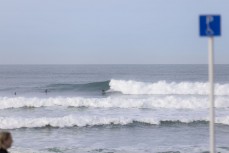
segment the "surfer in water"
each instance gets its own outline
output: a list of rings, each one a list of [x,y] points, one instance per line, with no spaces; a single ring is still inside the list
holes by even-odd
[[[48,90],[46,88],[45,92],[46,96],[48,94]]]
[[[103,96],[104,94],[105,96],[106,92],[103,88],[102,93]]]
[[[13,142],[12,136],[10,132],[0,132],[0,153],[8,153],[7,148],[8,150],[11,146]]]
[[[14,93],[15,97],[17,94],[15,91]]]

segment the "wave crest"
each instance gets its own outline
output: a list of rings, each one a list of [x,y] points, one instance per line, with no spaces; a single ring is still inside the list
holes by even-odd
[[[208,83],[198,82],[182,82],[178,83],[174,82],[169,83],[165,81],[161,81],[154,83],[148,83],[135,81],[129,80],[130,81],[120,80],[111,80],[109,84],[110,86],[110,90],[112,91],[116,91],[120,92],[124,94],[134,94],[138,95],[145,94],[162,94],[160,95],[169,94],[188,95],[207,95],[208,93]],[[216,94],[217,95],[229,95],[229,84],[215,84]]]
[[[28,107],[32,107],[36,108],[41,107],[51,107],[55,106],[70,107],[81,107],[104,108],[126,108],[124,109],[133,108],[147,108],[151,109],[156,108],[182,109],[191,109],[208,108],[208,97],[200,97],[190,96],[186,97],[178,96],[156,96],[158,97],[142,98],[120,98],[116,97],[98,98],[93,98],[71,97],[64,97],[44,98],[40,98],[36,97],[32,98],[18,97],[14,98],[4,97],[0,97],[0,109],[19,108]],[[229,98],[221,96],[216,98],[215,102],[216,108],[229,108]]]
[[[77,116],[69,115],[67,116],[61,117],[47,118],[49,117],[33,118],[24,118],[4,117],[0,117],[0,129],[7,129],[28,128],[36,128],[47,127],[47,126],[60,128],[77,126],[78,127],[92,126],[107,125],[128,125],[137,123],[153,125],[167,124],[176,123],[191,123],[202,122],[206,122],[209,120],[205,118],[180,118],[182,117],[176,118],[169,118],[165,119],[149,118],[142,118],[116,117],[108,117],[86,116]],[[216,118],[216,123],[222,124],[229,125],[229,116],[224,116],[226,117],[220,117]]]

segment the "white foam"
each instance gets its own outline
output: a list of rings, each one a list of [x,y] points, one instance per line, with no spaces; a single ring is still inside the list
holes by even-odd
[[[98,98],[93,98],[71,97],[62,97],[44,98],[32,97],[34,98],[16,97],[12,98],[8,97],[0,97],[0,109],[18,108],[25,107],[50,107],[54,106],[73,107],[84,107],[107,108],[160,108],[183,109],[191,109],[208,108],[208,98],[205,96],[154,96],[156,97],[145,98],[139,99],[141,98],[123,98],[125,97],[120,98],[116,97]],[[220,96],[216,98],[215,104],[217,108],[229,108],[229,98],[226,96]]]
[[[207,95],[208,93],[208,83],[200,82],[182,82],[178,83],[174,82],[169,83],[165,81],[161,81],[153,83],[140,82],[129,80],[130,81],[120,80],[111,80],[109,84],[112,91],[116,91],[120,92],[124,94],[138,94],[136,95],[145,94],[183,94],[190,95],[188,94],[199,95]],[[216,84],[216,95],[229,95],[229,84]]]
[[[158,125],[163,121],[170,121],[174,122],[179,121],[183,123],[188,123],[196,121],[208,121],[207,117],[199,116],[178,116],[158,117],[160,116],[154,117],[133,116],[131,117],[114,116],[116,117],[108,116],[105,117],[101,116],[79,116],[67,115],[69,116],[59,117],[54,117],[50,118],[46,117],[34,118],[10,117],[0,117],[0,129],[14,129],[26,127],[27,128],[32,128],[45,127],[47,126],[63,128],[66,127],[72,127],[76,126],[81,127],[87,126],[104,125],[112,125],[110,124],[119,125],[127,125],[136,122],[150,124],[154,125]],[[222,117],[217,117],[216,119],[216,123],[225,124],[225,125],[229,125],[229,116],[226,116]]]
[[[25,118],[17,117],[19,118],[11,117],[0,117],[0,129],[13,129],[27,127],[27,128],[42,127],[48,126],[64,128],[62,127],[71,127],[76,126],[80,127],[87,126],[104,125],[115,124],[126,125],[131,123],[135,121],[130,118],[120,117],[107,117],[87,116],[77,116],[69,115],[67,116],[61,117],[47,118],[49,117],[33,118]],[[150,122],[153,124],[158,124],[157,122],[151,119],[146,122]]]

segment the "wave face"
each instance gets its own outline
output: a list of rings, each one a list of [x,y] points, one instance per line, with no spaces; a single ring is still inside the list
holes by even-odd
[[[204,122],[208,122],[208,119],[205,117],[201,117],[191,118],[185,117],[171,118],[171,117],[163,119],[150,117],[138,117],[134,118],[128,117],[109,117],[87,116],[79,116],[67,115],[69,116],[60,117],[56,117],[50,118],[46,117],[34,118],[11,117],[0,117],[1,124],[0,125],[0,129],[8,129],[27,128],[31,128],[52,127],[59,127],[57,128],[72,127],[76,126],[79,127],[91,126],[112,125],[127,125],[141,123],[141,124],[158,125],[165,123],[167,124],[178,123],[189,123]],[[224,116],[226,117],[220,117],[216,118],[216,123],[221,124],[229,125],[229,116]]]
[[[95,82],[83,84],[52,84],[47,86],[47,90],[48,89],[51,91],[95,91],[108,90],[109,88],[109,82],[111,81],[104,81],[102,82]]]
[[[110,86],[111,91],[116,91],[120,92],[124,94],[134,94],[138,95],[145,94],[151,95],[152,94],[163,94],[161,95],[168,94],[188,95],[207,95],[208,93],[208,83],[198,82],[182,82],[178,83],[174,82],[169,83],[165,81],[161,81],[154,83],[150,83],[140,82],[129,80],[130,81],[120,80],[111,80],[109,84]],[[217,84],[215,85],[216,95],[229,95],[229,84]]]
[[[32,98],[18,97],[13,98],[5,97],[0,97],[0,109],[20,108],[27,107],[35,107],[33,108],[46,107],[58,106],[69,107],[81,107],[104,108],[140,108],[138,109],[145,108],[153,109],[155,108],[178,109],[203,109],[208,108],[208,97],[197,97],[193,96],[189,97],[167,96],[164,97],[159,97],[141,98],[120,98],[116,97],[98,98],[93,98],[71,97],[62,97],[44,98],[40,98],[36,97]],[[229,108],[229,98],[221,96],[216,98],[215,105],[216,108]]]

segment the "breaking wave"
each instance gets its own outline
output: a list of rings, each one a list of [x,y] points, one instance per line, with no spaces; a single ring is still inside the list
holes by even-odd
[[[180,96],[174,96],[158,96],[146,98],[126,98],[122,97],[122,98],[117,97],[97,98],[93,98],[71,97],[62,97],[44,98],[40,98],[36,97],[32,98],[20,97],[0,97],[0,109],[19,108],[28,107],[32,107],[36,108],[41,107],[50,107],[54,106],[73,107],[83,107],[106,108],[147,108],[151,109],[156,108],[160,108],[183,109],[191,109],[208,108],[208,98],[205,96],[188,96],[184,97]],[[216,98],[215,104],[217,108],[229,108],[229,100],[228,96],[220,96]]]
[[[161,81],[153,83],[140,82],[129,80],[130,81],[120,80],[111,80],[109,84],[110,86],[110,90],[112,91],[116,91],[120,92],[124,94],[134,94],[138,95],[143,94],[176,94],[191,95],[189,94],[196,95],[207,95],[208,93],[208,83],[198,82],[182,82],[178,83],[174,82],[169,83],[165,81]],[[229,84],[216,84],[215,88],[216,92],[216,95],[229,95]]]
[[[109,117],[87,116],[79,116],[67,115],[69,116],[60,117],[56,117],[50,118],[46,117],[34,118],[11,117],[0,117],[0,129],[10,129],[27,128],[31,128],[52,127],[58,128],[73,127],[97,126],[108,125],[121,125],[142,124],[155,125],[166,124],[181,123],[188,124],[193,123],[195,124],[201,122],[208,122],[208,119],[204,118],[205,117],[193,118],[180,117],[174,118],[166,118],[164,119],[148,117],[138,117],[134,118],[128,117]],[[229,125],[229,116],[224,116],[226,117],[220,117],[216,118],[216,123],[220,124]]]
[[[51,84],[44,86],[39,86],[28,88],[16,87],[14,88],[0,89],[1,92],[9,92],[9,90],[13,92],[17,91],[21,93],[38,92],[38,93],[43,92],[47,89],[50,92],[58,93],[75,92],[96,92],[101,94],[101,91],[104,90],[111,94],[114,92],[123,94],[140,95],[174,95],[172,94],[179,95],[207,95],[208,93],[208,83],[206,82],[169,82],[165,81],[151,82],[142,82],[131,80],[118,80],[113,79],[106,81],[96,82],[77,84]],[[229,95],[229,84],[220,84],[216,83],[216,95]]]

